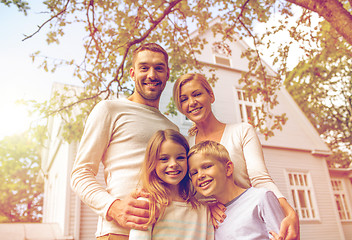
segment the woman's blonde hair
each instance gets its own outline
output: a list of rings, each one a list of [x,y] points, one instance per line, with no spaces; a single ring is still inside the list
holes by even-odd
[[[188,82],[192,81],[193,80],[198,81],[207,92],[210,95],[214,95],[213,91],[211,86],[204,75],[197,73],[189,73],[181,76],[177,79],[174,85],[173,90],[173,98],[176,106],[179,111],[184,114],[181,109],[181,101],[180,97],[181,91],[181,87]],[[188,131],[190,135],[195,135],[198,131],[196,125],[195,127],[195,123]]]
[[[159,158],[161,146],[166,140],[170,140],[184,147],[187,156],[189,150],[189,146],[187,141],[183,135],[176,131],[172,129],[165,130],[160,130],[155,133],[151,138],[148,143],[142,168],[141,178],[142,182],[143,189],[151,195],[150,201],[150,205],[149,209],[150,213],[148,224],[155,218],[155,215],[158,204],[161,208],[160,214],[162,214],[166,206],[168,206],[171,201],[170,196],[170,192],[166,185],[158,176],[155,169]],[[179,194],[186,202],[191,203],[192,207],[195,208],[198,206],[198,202],[195,197],[195,191],[191,183],[187,168],[187,172],[184,178],[180,181],[179,186]]]

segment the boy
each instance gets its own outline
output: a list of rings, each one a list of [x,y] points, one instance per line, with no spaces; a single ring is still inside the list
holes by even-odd
[[[280,224],[284,216],[278,200],[272,192],[263,188],[253,188],[245,189],[236,185],[233,178],[233,172],[234,166],[225,147],[220,144],[213,141],[204,141],[192,147],[188,155],[189,172],[193,185],[198,192],[206,197],[212,196],[219,202],[225,205],[226,209],[226,217],[224,222],[220,223],[218,228],[215,232],[215,239],[270,239],[269,231],[279,232]]]

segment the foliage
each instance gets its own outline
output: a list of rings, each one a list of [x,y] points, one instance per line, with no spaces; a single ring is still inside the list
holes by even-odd
[[[43,196],[43,183],[38,182],[38,177],[40,170],[40,144],[28,133],[23,133],[25,134],[9,136],[0,141],[0,222],[40,222],[42,218]]]
[[[318,47],[310,51],[307,55],[306,59],[300,62],[293,71],[289,73],[285,81],[286,87],[309,119],[331,148],[334,154],[328,159],[330,166],[338,166],[347,167],[352,160],[352,58],[352,47],[343,39],[338,35],[328,22],[325,21],[320,24],[320,30],[314,40],[318,43]]]
[[[17,0],[1,0],[0,2],[9,7],[9,6],[13,5],[12,4],[16,6],[20,12],[23,12],[26,16],[27,14],[27,10],[31,9],[30,8],[29,5],[27,1]]]
[[[310,1],[286,1],[264,0],[255,1],[245,0],[230,1],[208,0],[185,1],[177,0],[166,1],[162,0],[148,1],[144,0],[86,1],[78,1],[68,0],[63,1],[49,0],[44,2],[48,9],[48,20],[38,27],[38,31],[26,37],[27,39],[32,37],[45,26],[50,28],[47,34],[47,44],[59,44],[67,28],[72,25],[84,25],[86,33],[84,44],[85,52],[83,61],[78,62],[72,59],[67,59],[51,61],[47,58],[41,59],[41,53],[37,52],[32,56],[34,60],[42,59],[41,67],[47,71],[55,72],[58,66],[66,65],[75,67],[74,78],[79,79],[85,87],[85,91],[72,101],[82,104],[87,100],[91,102],[85,106],[89,110],[98,100],[122,92],[130,93],[132,91],[128,71],[131,65],[131,51],[142,43],[147,42],[156,42],[168,49],[172,69],[170,81],[174,81],[177,76],[190,71],[202,71],[205,64],[195,58],[202,51],[208,40],[193,36],[192,31],[197,30],[201,33],[209,29],[209,20],[219,17],[220,22],[212,28],[213,34],[222,34],[223,40],[236,41],[235,36],[252,39],[254,49],[248,49],[241,56],[249,60],[248,71],[243,73],[240,80],[247,94],[263,99],[263,105],[260,109],[258,123],[262,123],[264,119],[269,119],[269,124],[259,125],[260,130],[268,137],[273,135],[274,129],[281,129],[286,120],[286,114],[276,115],[271,111],[278,102],[276,94],[281,85],[281,76],[285,76],[287,69],[287,59],[290,48],[289,43],[280,45],[273,54],[274,63],[277,63],[279,76],[270,76],[266,71],[265,65],[260,58],[262,56],[259,50],[273,43],[270,37],[274,34],[285,31],[290,33],[292,41],[301,40],[305,41],[307,36],[302,36],[301,25],[310,27],[311,11],[303,11],[295,26],[287,28],[289,20],[293,15],[291,2],[307,8],[324,16],[329,12],[329,16],[347,9],[339,5],[323,6],[323,1],[316,2],[312,7]],[[253,30],[258,23],[265,23],[273,16],[278,14],[282,16],[275,26],[270,27],[263,33],[258,33]],[[64,110],[70,111],[71,103],[67,105],[58,105],[54,108],[50,104],[40,108],[46,116]],[[65,127],[68,131],[81,132],[82,125],[78,122],[86,117],[84,112],[72,126]],[[213,84],[217,79],[214,73],[214,69],[209,69],[213,76],[209,79]],[[60,93],[55,97],[61,99],[65,93]],[[58,101],[54,99],[50,102],[62,103],[67,101]],[[67,133],[68,139],[74,137]],[[338,2],[338,0],[329,0],[329,2]]]

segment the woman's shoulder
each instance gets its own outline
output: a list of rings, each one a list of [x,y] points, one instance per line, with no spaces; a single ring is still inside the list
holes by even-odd
[[[251,124],[243,122],[241,123],[234,123],[226,124],[226,128],[225,128],[226,130],[224,131],[239,132],[247,132],[253,130],[254,130],[254,128]]]

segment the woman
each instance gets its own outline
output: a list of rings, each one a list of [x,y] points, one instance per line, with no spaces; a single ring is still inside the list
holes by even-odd
[[[254,129],[251,125],[246,123],[236,124],[225,124],[219,121],[214,115],[211,108],[211,104],[215,101],[214,92],[204,76],[196,73],[197,74],[186,74],[180,77],[175,83],[173,91],[174,100],[179,111],[196,124],[189,130],[189,140],[190,146],[205,140],[210,140],[218,142],[225,146],[229,152],[235,167],[234,175],[236,184],[244,188],[255,187],[264,187],[274,192],[279,199],[280,204],[286,216],[281,224],[279,235],[285,239],[299,239],[299,223],[298,216],[280,192],[268,173],[265,163],[261,145]],[[215,209],[212,212],[217,219],[221,219],[221,213]]]

